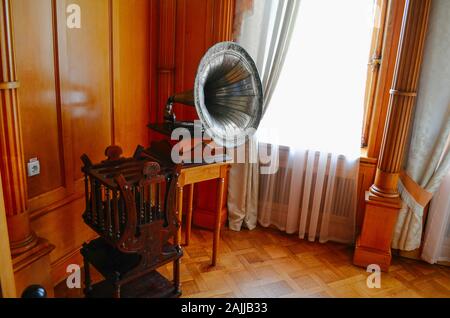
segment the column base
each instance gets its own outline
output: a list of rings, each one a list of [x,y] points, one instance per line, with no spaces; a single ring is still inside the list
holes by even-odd
[[[38,284],[42,286],[46,289],[48,297],[54,297],[54,288],[51,273],[51,267],[50,252],[56,247],[43,238],[38,238],[35,246],[22,254],[14,256],[12,260],[16,285],[17,297],[20,297],[23,290],[29,286],[29,285]]]
[[[31,230],[30,225],[28,212],[24,212],[16,215],[8,215],[7,217],[8,231],[10,243],[11,253],[13,257],[24,253],[34,248],[38,243],[38,239],[34,232]]]
[[[390,249],[387,251],[383,251],[362,246],[361,247],[360,238],[358,237],[357,241],[353,260],[353,264],[357,266],[366,268],[370,265],[375,264],[379,266],[381,270],[387,272],[390,266],[392,258],[392,254]]]
[[[365,267],[372,264],[379,265],[382,271],[388,271],[392,259],[391,244],[394,231],[399,211],[402,205],[401,199],[375,197],[368,191],[366,194],[366,203],[364,219],[361,234],[357,240],[353,263],[358,266]]]

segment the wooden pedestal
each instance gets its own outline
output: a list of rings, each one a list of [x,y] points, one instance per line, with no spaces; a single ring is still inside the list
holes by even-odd
[[[12,259],[14,270],[14,274],[17,293],[17,297],[20,297],[21,293],[30,285],[35,284],[42,285],[46,290],[49,298],[54,297],[53,284],[51,274],[51,268],[50,253],[54,248],[54,246],[44,239],[39,239],[36,246],[26,252],[16,256]]]
[[[379,265],[382,271],[388,271],[391,261],[392,256],[391,251],[391,242],[399,211],[401,207],[401,203],[400,199],[390,199],[386,201],[370,196],[368,191],[366,194],[366,204],[364,220],[361,234],[357,240],[353,263],[358,266],[365,267],[372,264]]]

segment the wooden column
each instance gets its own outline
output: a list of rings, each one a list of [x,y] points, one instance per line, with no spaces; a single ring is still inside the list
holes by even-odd
[[[50,261],[49,254],[54,247],[45,240],[37,237],[31,229],[29,215],[27,209],[27,189],[25,164],[23,152],[19,103],[17,91],[20,86],[16,74],[11,5],[11,0],[0,0],[0,129],[0,169],[8,231],[17,293],[20,295],[24,288],[31,284],[42,284],[47,290],[50,296],[54,295],[50,275]]]
[[[399,176],[402,167],[403,157],[417,93],[418,84],[430,9],[431,0],[407,0],[405,8],[393,83],[390,93],[389,107],[379,159],[374,183],[366,195],[366,204],[364,220],[361,234],[358,239],[354,257],[354,265],[365,266],[372,264],[378,264],[382,270],[388,271],[391,260],[391,245],[392,237],[401,204],[401,200],[397,189]]]
[[[16,255],[24,252],[30,249],[36,245],[37,241],[36,235],[31,231],[29,217],[27,211],[27,191],[24,159],[21,135],[19,104],[17,95],[17,91],[19,84],[16,75],[13,41],[11,6],[10,0],[0,0],[0,7],[0,45],[1,70],[0,75],[0,152],[1,156],[0,167],[4,192],[5,208],[7,216],[11,249],[12,255]]]

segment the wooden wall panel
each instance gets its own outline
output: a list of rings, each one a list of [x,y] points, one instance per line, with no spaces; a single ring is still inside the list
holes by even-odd
[[[112,85],[110,27],[111,14],[108,0],[66,0],[57,1],[59,54],[62,108],[69,114],[70,121],[66,127],[70,127],[70,139],[74,141],[71,146],[73,156],[66,159],[72,161],[74,180],[82,177],[80,169],[80,156],[85,152],[94,162],[103,159],[103,151],[112,141],[112,123],[111,119],[112,109]],[[80,29],[69,29],[66,25],[66,6],[73,3],[77,4],[81,7],[82,24]]]
[[[133,152],[137,144],[148,145],[149,134],[146,126],[150,120],[150,101],[157,91],[150,87],[155,86],[157,46],[153,43],[157,29],[157,1],[137,0],[14,0],[14,14],[16,53],[18,64],[18,76],[23,89],[19,91],[21,100],[22,125],[26,158],[37,156],[41,162],[41,176],[28,179],[29,202],[33,230],[56,246],[50,256],[54,284],[66,277],[65,267],[69,264],[82,262],[78,251],[82,243],[91,239],[95,235],[83,222],[81,216],[84,210],[84,206],[80,156],[85,152],[95,161],[104,160],[104,149],[112,143],[121,144],[127,156]],[[66,6],[75,3],[81,7],[81,29],[69,29],[66,25]]]
[[[157,121],[163,121],[162,110],[167,100],[171,95],[188,90],[193,88],[199,62],[209,48],[218,42],[232,40],[232,30],[235,2],[234,0],[159,0],[159,27],[158,74],[157,78],[158,84],[158,96],[153,106],[157,108]],[[217,200],[210,200],[216,196],[216,181],[200,183],[195,186],[194,213],[205,212],[214,214],[216,210],[215,205]],[[178,120],[194,120],[198,118],[195,108],[183,105],[175,105],[175,112]],[[162,137],[155,133],[151,135],[151,140],[158,140]],[[224,209],[226,209],[226,198],[224,198]]]
[[[148,130],[150,101],[151,65],[150,53],[151,49],[150,41],[151,37],[150,31],[151,11],[150,2],[145,0],[113,0],[113,57],[114,65],[113,69],[114,79],[114,127],[115,143],[122,146],[125,155],[132,156],[137,144],[141,144],[145,146],[148,142]]]
[[[156,114],[155,122],[161,122],[163,119],[163,109],[169,96],[173,94],[175,89],[174,85],[175,69],[176,28],[176,16],[177,0],[166,0],[164,1],[158,1],[158,33],[157,41],[158,45],[157,68],[157,90],[156,99],[153,104],[152,113]]]
[[[154,123],[158,117],[158,111],[159,107],[157,107],[156,102],[158,98],[158,72],[157,67],[158,63],[159,49],[158,41],[160,28],[159,27],[159,1],[150,1],[149,28],[150,37],[148,40],[150,43],[149,59],[150,61],[150,77],[149,81],[150,97],[149,122]],[[148,132],[148,140],[150,140],[151,133],[149,129]]]
[[[80,184],[80,155],[86,153],[95,161],[103,159],[103,149],[111,143],[121,144],[127,154],[131,154],[137,144],[148,145],[149,133],[146,127],[151,118],[159,119],[168,96],[180,90],[192,88],[199,61],[209,47],[231,34],[230,23],[223,26],[218,24],[230,20],[230,15],[233,11],[233,0],[169,0],[157,1],[135,0],[43,0],[39,2],[28,0],[17,0],[14,21],[17,26],[16,42],[21,42],[17,53],[21,63],[21,80],[26,89],[21,92],[24,103],[22,127],[29,127],[29,133],[25,143],[26,153],[32,154],[35,146],[42,165],[41,182],[29,183],[29,204],[32,215],[32,225],[37,234],[48,239],[57,247],[50,256],[55,283],[64,277],[64,266],[73,261],[79,261],[78,251],[82,242],[90,239],[93,234],[83,223],[81,217],[84,206]],[[73,3],[81,7],[81,29],[69,29],[66,25],[66,6]],[[180,119],[191,119],[196,117],[194,109],[182,109]],[[45,138],[38,142],[32,143],[38,130],[45,132]],[[28,43],[24,39],[34,33],[33,40]],[[32,124],[38,112],[40,117],[37,123]],[[47,173],[57,177],[44,179]],[[35,53],[31,47],[40,49]]]
[[[201,59],[205,53],[213,44],[213,15],[214,1],[210,0],[177,0],[177,6],[176,19],[177,23],[176,34],[176,48],[175,65],[176,69],[175,76],[175,93],[192,89],[194,85],[197,69]],[[182,105],[175,106],[175,112],[180,120],[191,120],[198,119],[195,108]]]
[[[64,185],[64,170],[61,149],[61,136],[59,127],[60,121],[55,85],[55,56],[53,49],[52,0],[37,1],[33,0],[16,0],[12,2],[14,15],[12,19],[24,21],[26,23],[15,23],[14,33],[15,39],[17,73],[22,85],[18,91],[20,104],[25,161],[37,157],[40,162],[42,173],[38,176],[28,178],[28,197],[32,198],[58,188]],[[26,41],[18,39],[27,39]]]
[[[158,121],[162,120],[162,110],[169,96],[193,88],[199,62],[209,48],[217,42],[231,40],[232,34],[232,23],[234,11],[234,0],[159,0],[159,42],[158,77],[158,95],[155,105],[158,111]],[[175,105],[175,112],[179,120],[193,120],[198,118],[194,108],[183,105]]]

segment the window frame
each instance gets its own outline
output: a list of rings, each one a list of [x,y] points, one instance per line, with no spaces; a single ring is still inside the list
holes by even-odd
[[[371,46],[369,54],[365,93],[364,104],[363,131],[362,130],[361,147],[367,147],[368,143],[370,128],[374,107],[376,89],[379,77],[379,73],[382,59],[382,53],[384,42],[385,30],[388,4],[389,0],[374,0],[375,11],[374,14],[374,24],[372,34]]]
[[[369,58],[366,87],[363,124],[361,149],[361,157],[370,158],[378,158],[380,151],[385,124],[389,105],[390,94],[395,68],[405,5],[406,0],[375,0],[378,5],[379,14],[380,28],[372,35],[372,43]]]

